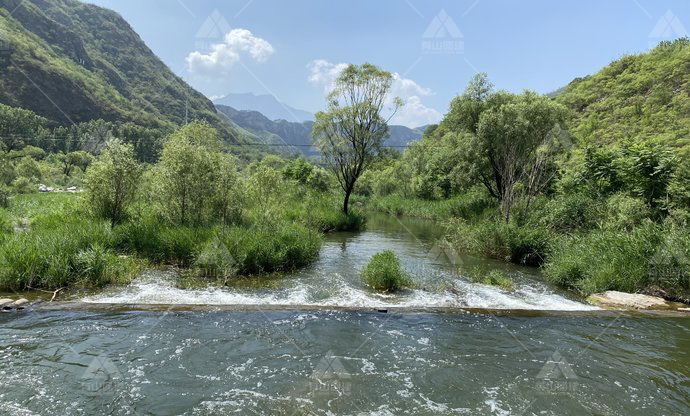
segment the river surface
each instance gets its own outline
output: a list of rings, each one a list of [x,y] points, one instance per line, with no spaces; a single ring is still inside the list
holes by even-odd
[[[318,262],[300,273],[271,281],[269,289],[248,284],[232,288],[178,290],[175,272],[150,272],[129,286],[80,297],[92,310],[32,310],[0,314],[0,415],[389,415],[393,414],[452,415],[690,415],[690,320],[686,318],[651,316],[595,310],[568,293],[562,293],[541,282],[535,271],[461,255],[455,262],[427,261],[429,249],[440,235],[435,226],[416,221],[402,225],[392,218],[374,217],[365,233],[329,235]],[[360,284],[356,273],[372,254],[387,248],[394,249],[421,288],[395,295],[377,296]],[[477,267],[503,269],[517,282],[514,292],[473,284],[462,277],[465,269]],[[243,304],[245,311],[199,309],[182,312],[166,308],[166,304]],[[117,311],[105,303],[160,303],[160,311]],[[491,311],[465,313],[445,306],[517,309],[565,310],[569,312]],[[436,313],[405,312],[393,306],[441,307]],[[360,307],[360,311],[324,310],[317,305]],[[390,307],[387,313],[374,311],[372,307]]]

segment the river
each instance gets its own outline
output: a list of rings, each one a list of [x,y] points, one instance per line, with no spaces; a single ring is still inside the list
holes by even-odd
[[[582,303],[578,297],[543,284],[536,270],[462,255],[452,261],[427,261],[441,230],[430,222],[397,219],[373,215],[366,232],[328,234],[319,260],[310,267],[260,286],[249,282],[225,288],[179,289],[174,271],[150,271],[130,285],[75,297],[84,307],[74,310],[41,309],[0,314],[0,414],[19,415],[270,415],[361,415],[420,414],[509,415],[679,415],[690,413],[690,322],[687,318],[602,311]],[[393,248],[420,287],[393,295],[375,295],[359,282],[358,271],[375,252]],[[461,276],[473,267],[501,268],[516,281],[514,291],[474,284]],[[111,305],[126,303],[158,304],[159,310],[116,309]],[[184,311],[167,305],[208,305]],[[433,307],[434,312],[414,312]]]

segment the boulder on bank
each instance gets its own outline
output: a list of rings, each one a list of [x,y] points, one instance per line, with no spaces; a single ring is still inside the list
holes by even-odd
[[[616,309],[660,310],[675,309],[676,305],[672,302],[667,301],[660,297],[642,294],[635,294],[616,291],[605,291],[607,292],[590,295],[586,300],[590,303],[603,308]]]
[[[0,310],[6,311],[17,310],[22,310],[29,306],[29,302],[27,299],[21,298],[16,301],[12,299],[5,298],[0,300]]]

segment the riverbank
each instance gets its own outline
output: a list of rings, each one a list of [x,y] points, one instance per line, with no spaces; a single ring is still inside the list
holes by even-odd
[[[615,209],[609,204],[608,211],[595,208],[595,201],[572,198],[562,204],[538,201],[530,216],[521,217],[518,211],[510,222],[497,218],[497,204],[479,190],[448,199],[431,201],[405,198],[394,195],[383,197],[371,196],[360,200],[367,209],[395,214],[404,217],[430,218],[441,222],[445,228],[445,236],[457,252],[466,252],[523,265],[539,267],[549,281],[561,287],[576,291],[584,297],[609,290],[657,295],[671,301],[690,304],[690,230],[671,219],[661,223],[631,217],[639,213],[621,211],[621,207]]]

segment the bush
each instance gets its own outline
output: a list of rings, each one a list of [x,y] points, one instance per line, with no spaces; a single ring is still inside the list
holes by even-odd
[[[650,209],[641,199],[628,196],[624,194],[615,194],[610,197],[606,203],[605,212],[606,216],[602,228],[617,230],[631,230],[642,225],[652,214]]]
[[[18,177],[12,182],[12,186],[15,192],[19,194],[27,194],[36,192],[36,190],[29,179],[25,177]]]
[[[476,268],[470,273],[470,277],[474,282],[486,285],[499,287],[505,290],[513,290],[514,286],[512,279],[509,278],[507,274],[499,270],[492,270],[487,273],[483,273],[482,271]]]
[[[107,249],[113,245],[108,224],[99,221],[81,220],[70,220],[60,216],[60,221],[47,217],[38,225],[34,224],[32,232],[14,234],[0,246],[0,256],[4,261],[0,268],[0,289],[25,290],[31,288],[40,288],[55,289],[77,283],[99,286],[111,282],[121,282],[134,275],[138,271],[133,267],[118,267],[117,264],[123,262],[132,263],[111,254]]]
[[[515,263],[533,266],[542,265],[548,254],[549,244],[556,236],[553,232],[542,227],[536,226],[518,226],[513,223],[506,223],[501,220],[485,221],[474,224],[461,220],[453,220],[446,225],[453,244],[461,250],[494,258],[501,259]]]
[[[288,272],[307,265],[318,257],[322,239],[319,233],[298,224],[282,224],[271,227],[254,226],[248,229],[240,227],[233,227],[217,236],[232,257],[232,261],[238,274],[243,275],[251,275],[275,272]]]
[[[10,193],[11,195],[10,189],[1,184],[0,185],[0,208],[8,208],[10,201],[9,203]]]
[[[457,197],[451,208],[451,213],[453,216],[468,220],[473,220],[483,216],[488,211],[494,211],[497,207],[496,200],[488,195],[484,189],[478,188],[474,188],[458,197]]]
[[[376,290],[390,292],[398,290],[402,288],[411,286],[411,281],[408,275],[404,272],[396,255],[393,251],[388,250],[375,254],[362,271],[362,277],[366,285]]]
[[[535,211],[535,215],[541,219],[537,221],[542,225],[558,232],[565,233],[580,230],[589,230],[596,226],[601,215],[599,207],[601,203],[582,193],[577,193],[568,195],[561,195],[554,199],[548,201],[543,210]]]
[[[650,223],[629,232],[614,230],[595,231],[585,235],[574,235],[555,243],[549,260],[545,268],[546,277],[554,283],[577,290],[584,294],[588,294],[609,290],[632,292],[640,291],[651,285],[659,286],[668,293],[687,299],[690,286],[690,233],[686,230],[669,230]],[[663,271],[674,271],[670,274]]]

